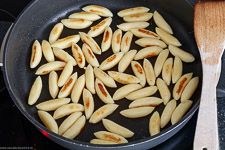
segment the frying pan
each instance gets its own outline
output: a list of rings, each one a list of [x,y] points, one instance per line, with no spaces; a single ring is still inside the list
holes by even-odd
[[[107,118],[116,122],[134,131],[135,136],[129,139],[129,143],[112,146],[105,146],[89,144],[89,141],[94,138],[93,132],[105,130],[101,122],[97,124],[89,124],[88,121],[80,135],[73,140],[69,140],[54,133],[45,128],[38,117],[36,107],[27,105],[27,100],[30,89],[36,77],[34,73],[36,69],[30,69],[29,64],[31,53],[31,47],[34,40],[36,39],[40,41],[47,38],[53,26],[63,18],[67,17],[73,12],[80,11],[82,7],[91,4],[101,5],[110,9],[114,13],[113,22],[111,26],[114,32],[116,29],[116,25],[124,22],[115,14],[120,10],[131,7],[142,6],[150,7],[152,13],[155,10],[159,11],[166,19],[171,26],[174,32],[174,35],[180,40],[183,45],[182,48],[193,54],[196,59],[194,63],[188,64],[184,63],[184,69],[183,73],[194,72],[194,76],[199,76],[201,82],[202,72],[200,56],[193,37],[188,32],[185,26],[180,21],[176,19],[163,9],[156,1],[146,0],[122,0],[118,1],[108,0],[47,0],[36,0],[31,3],[21,14],[17,19],[12,28],[7,39],[4,51],[3,70],[4,77],[7,88],[14,102],[18,108],[28,120],[34,124],[46,137],[63,146],[70,149],[85,149],[89,148],[94,149],[147,149],[155,146],[165,141],[179,131],[189,120],[197,109],[199,104],[199,100],[201,89],[201,83],[192,98],[193,102],[192,108],[187,113],[179,122],[172,126],[169,124],[157,135],[150,137],[148,131],[148,124],[150,116],[136,119],[131,119],[125,118],[118,113],[122,110],[127,109],[130,102],[124,99],[116,102],[119,106],[115,112]],[[42,76],[43,85],[42,93],[37,103],[51,99],[48,89],[48,75]],[[78,31],[83,31],[87,33],[88,29],[84,30],[72,30],[65,28],[61,37],[78,33]],[[97,57],[100,63],[106,58],[112,54],[110,50]],[[94,94],[95,104],[95,110],[104,104],[95,94]],[[155,109],[161,114],[164,107],[162,103]],[[77,70],[79,76],[83,74],[84,70],[80,69],[76,66],[73,70]],[[155,25],[153,20],[151,20],[149,29],[154,31]],[[132,43],[132,49],[140,49],[142,48]],[[107,88],[112,96],[116,89]],[[94,39],[99,43],[101,42],[102,35]],[[126,71],[126,73],[132,73],[130,66]],[[56,121],[59,125],[64,119],[60,119]],[[156,58],[151,58],[150,61],[154,64]],[[168,3],[165,3],[164,7],[168,9]],[[43,59],[40,65],[47,62]],[[159,96],[158,91],[154,96]],[[117,84],[119,88],[123,85]],[[116,70],[117,66],[112,69],[112,70]],[[77,44],[81,46],[81,41]],[[71,50],[66,50],[71,54]],[[169,86],[170,90],[172,90],[172,86]],[[95,22],[93,25],[97,24],[99,22]],[[135,36],[133,40],[134,42],[136,40]]]

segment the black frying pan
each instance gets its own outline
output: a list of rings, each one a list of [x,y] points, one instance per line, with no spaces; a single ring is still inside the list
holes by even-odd
[[[29,120],[42,132],[49,138],[63,146],[72,149],[84,149],[88,148],[97,149],[145,149],[153,147],[165,141],[179,131],[187,122],[198,108],[201,88],[201,84],[192,98],[193,102],[192,108],[188,112],[181,121],[174,125],[168,124],[158,135],[150,137],[148,131],[148,124],[150,116],[137,119],[129,119],[122,116],[118,113],[123,109],[127,109],[130,102],[124,99],[116,102],[119,106],[115,112],[107,118],[116,122],[130,129],[135,132],[135,136],[129,139],[130,143],[112,146],[102,146],[89,144],[89,141],[94,138],[93,132],[105,130],[101,122],[97,124],[89,124],[87,120],[85,127],[79,136],[73,140],[69,140],[58,135],[46,129],[43,125],[38,117],[36,107],[27,105],[27,101],[30,89],[36,77],[35,74],[36,69],[30,69],[29,64],[31,53],[31,47],[34,40],[37,39],[40,41],[47,38],[53,26],[63,18],[65,18],[73,12],[80,11],[83,6],[90,4],[96,4],[104,6],[110,9],[114,13],[113,22],[111,26],[114,32],[116,29],[116,24],[124,22],[116,14],[119,10],[131,7],[140,6],[145,6],[151,8],[151,12],[158,10],[166,19],[173,29],[175,36],[180,40],[183,45],[182,48],[188,51],[194,55],[197,60],[191,64],[184,64],[184,73],[194,72],[194,76],[199,76],[201,82],[202,72],[200,56],[194,40],[182,23],[167,13],[166,8],[174,6],[163,5],[151,0],[121,0],[117,1],[113,0],[50,0],[36,0],[31,3],[22,13],[18,18],[9,34],[6,44],[4,54],[4,65],[3,69],[5,81],[9,92],[15,104],[24,115]],[[50,99],[51,99],[48,89],[48,75],[42,76],[43,84],[42,94],[37,103]],[[65,28],[61,37],[78,33],[78,31],[82,31],[86,32],[89,30],[71,30]],[[100,63],[107,57],[113,53],[108,51],[97,57]],[[95,94],[95,110],[103,105],[103,104]],[[149,29],[154,31],[155,25],[153,20],[151,20]],[[78,75],[81,75],[85,72],[76,66],[73,70],[78,70]],[[164,107],[162,103],[156,110],[161,114]],[[138,50],[142,48],[134,44],[130,48]],[[103,36],[102,35],[95,38],[99,44]],[[115,91],[115,89],[107,88],[112,96]],[[130,66],[125,73],[132,73]],[[148,59],[154,64],[155,58]],[[59,125],[64,120],[62,119],[57,121]],[[40,65],[46,62],[43,58]],[[78,44],[80,47],[82,43],[80,40]],[[112,70],[116,70],[117,66],[112,69]],[[118,87],[123,86],[117,83]],[[94,26],[99,22],[95,22]],[[159,96],[158,92],[155,96]],[[171,91],[173,86],[170,86]],[[135,41],[136,37],[132,40]],[[158,6],[164,6],[163,8]]]

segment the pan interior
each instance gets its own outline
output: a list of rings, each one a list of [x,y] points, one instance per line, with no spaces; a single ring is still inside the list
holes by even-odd
[[[37,109],[33,106],[28,106],[27,101],[30,89],[36,77],[35,72],[38,67],[47,62],[43,58],[40,65],[35,69],[30,69],[29,66],[32,44],[36,39],[40,41],[47,40],[50,32],[54,25],[64,18],[67,18],[71,13],[80,11],[83,6],[90,4],[96,4],[104,6],[110,9],[114,14],[113,21],[111,26],[113,31],[115,31],[118,25],[124,21],[115,14],[119,11],[126,8],[140,6],[145,6],[151,8],[150,12],[156,10],[160,12],[172,27],[174,34],[179,40],[183,44],[181,48],[193,54],[196,58],[195,62],[189,64],[184,62],[184,67],[183,74],[193,72],[195,76],[199,76],[201,82],[202,73],[200,56],[193,37],[189,34],[186,27],[176,19],[167,13],[167,12],[157,8],[155,1],[135,0],[121,0],[117,2],[106,0],[103,1],[99,0],[94,0],[90,1],[86,0],[47,0],[49,1],[39,0],[30,5],[18,19],[8,39],[4,60],[4,69],[8,88],[14,101],[26,116],[33,119],[32,123],[41,122],[37,114]],[[123,126],[127,127],[135,133],[135,136],[128,140],[132,142],[149,138],[148,124],[150,116],[136,119],[128,119],[119,114],[120,111],[128,108],[130,101],[124,99],[116,102],[119,106],[117,110],[111,115],[106,118],[116,122]],[[101,122],[97,124],[89,124],[87,120],[85,127],[81,133],[76,139],[78,141],[87,142],[96,137],[94,137],[93,133],[101,130],[105,130]],[[51,99],[48,89],[48,75],[42,76],[43,84],[42,94],[37,103]],[[67,37],[65,36],[76,34],[81,31],[88,33],[89,28],[82,30],[72,30],[65,27],[64,31],[60,38]],[[193,102],[193,107],[196,107],[199,100],[201,88],[199,87],[192,98]],[[110,50],[100,55],[96,55],[100,63],[106,58],[112,54],[111,47]],[[94,95],[95,105],[95,110],[104,104],[96,95]],[[155,32],[155,25],[153,19],[149,20],[150,26],[147,28]],[[138,38],[134,37],[132,42],[131,49],[135,49],[139,50],[142,48],[133,43]],[[77,71],[79,76],[83,74],[85,70],[79,69],[77,65],[73,70]],[[164,107],[162,103],[155,109],[161,114]],[[94,39],[100,44],[102,39],[102,34]],[[125,73],[133,74],[131,67],[129,66]],[[171,125],[171,123],[161,130],[165,133]],[[107,88],[112,96],[116,89]],[[156,59],[156,58],[149,58],[153,65]],[[57,120],[59,125],[65,118]],[[77,45],[82,46],[82,42],[80,40]],[[71,54],[70,48],[65,50]],[[111,69],[112,70],[117,70],[117,66]],[[101,20],[94,22],[93,26],[96,24]],[[123,85],[117,83],[119,88]],[[154,96],[159,96],[158,91]],[[173,84],[169,89],[172,91]],[[83,103],[81,98],[79,103]],[[193,112],[193,108],[189,110]],[[140,61],[142,65],[143,60]],[[60,70],[58,73],[60,76]]]

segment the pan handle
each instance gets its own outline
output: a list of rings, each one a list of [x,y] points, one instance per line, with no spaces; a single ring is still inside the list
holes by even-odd
[[[13,22],[8,29],[8,31],[6,33],[2,42],[0,53],[0,67],[4,66],[3,65],[3,57],[5,45],[8,35],[13,25]]]

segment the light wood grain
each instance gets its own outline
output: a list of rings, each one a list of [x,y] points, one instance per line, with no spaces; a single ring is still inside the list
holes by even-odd
[[[194,19],[194,29],[196,41],[200,52],[202,62],[203,72],[203,80],[201,98],[196,129],[194,143],[194,150],[215,150],[219,149],[218,140],[218,134],[217,111],[216,92],[216,88],[217,72],[222,53],[225,47],[225,1],[202,1],[195,4]]]

